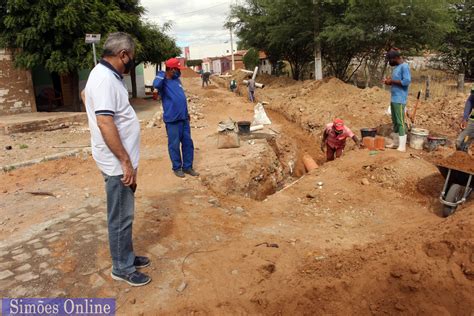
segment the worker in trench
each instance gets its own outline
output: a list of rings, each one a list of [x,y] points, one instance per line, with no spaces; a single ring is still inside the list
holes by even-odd
[[[323,133],[323,137],[321,145],[321,149],[324,153],[326,150],[327,161],[332,161],[337,158],[341,157],[344,151],[346,144],[347,138],[352,138],[358,149],[362,146],[359,140],[355,134],[351,130],[351,129],[344,125],[344,120],[337,118],[331,123],[327,124],[325,129]]]
[[[172,164],[172,170],[177,177],[184,178],[186,174],[193,176],[200,176],[193,168],[194,154],[194,148],[193,141],[191,137],[190,116],[188,111],[187,100],[180,78],[182,66],[177,58],[171,58],[165,62],[166,72],[160,71],[157,75],[153,83],[154,88],[158,90],[162,100],[163,112],[163,121],[165,122],[168,139],[168,148],[169,154]]]
[[[251,103],[254,103],[255,101],[255,93],[256,85],[255,81],[252,76],[251,73],[248,77],[247,87],[248,89],[248,98]]]
[[[457,150],[467,151],[471,143],[474,138],[474,83],[471,87],[471,93],[466,101],[461,126],[462,131],[459,135],[456,141],[456,146]]]
[[[387,52],[386,57],[390,66],[394,67],[392,72],[392,76],[385,78],[382,82],[386,85],[391,86],[391,102],[390,106],[394,132],[393,145],[386,147],[396,149],[402,152],[406,152],[407,132],[407,127],[405,119],[406,106],[409,86],[411,82],[411,76],[409,66],[402,58],[399,50],[393,49]]]

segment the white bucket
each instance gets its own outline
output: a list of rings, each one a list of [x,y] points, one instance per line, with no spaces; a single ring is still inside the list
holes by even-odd
[[[429,134],[429,130],[425,129],[415,128],[413,128],[410,133],[410,147],[414,149],[421,150],[423,149],[423,146],[426,141]]]

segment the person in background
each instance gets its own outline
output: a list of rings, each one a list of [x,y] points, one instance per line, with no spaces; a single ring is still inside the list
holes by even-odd
[[[158,90],[162,99],[163,113],[163,119],[165,123],[168,137],[168,148],[169,154],[172,164],[172,169],[175,175],[183,179],[186,174],[193,176],[200,176],[193,168],[194,154],[194,148],[193,141],[191,137],[190,116],[188,111],[187,100],[180,78],[182,66],[177,58],[171,58],[165,62],[166,68],[166,72],[160,71],[156,77],[153,83],[154,88]]]
[[[92,154],[94,159],[104,178],[107,203],[107,215],[109,244],[112,260],[112,266],[111,277],[116,280],[124,281],[133,286],[141,286],[150,282],[152,278],[136,270],[149,266],[150,262],[149,258],[135,255],[132,240],[132,226],[134,218],[135,191],[137,186],[137,171],[139,160],[140,134],[140,124],[134,110],[130,104],[127,88],[123,81],[123,74],[127,74],[134,66],[135,44],[131,36],[125,33],[110,33],[104,44],[104,51],[101,60],[90,73],[85,89],[81,94],[86,107],[91,136]]]
[[[382,82],[386,85],[391,86],[391,114],[395,137],[398,137],[398,148],[395,144],[388,148],[397,148],[398,151],[404,152],[406,151],[407,133],[406,135],[407,128],[405,120],[406,105],[408,96],[408,91],[411,80],[411,76],[409,66],[402,58],[399,50],[392,49],[387,53],[386,57],[388,60],[390,66],[394,67],[392,73],[392,77],[385,78]],[[397,143],[396,139],[394,139],[394,144]]]
[[[209,84],[210,78],[211,73],[209,72],[205,72],[201,74],[202,82],[202,86],[203,88],[205,84],[206,86],[206,88]]]
[[[230,90],[233,92],[235,92],[237,88],[237,81],[234,79],[232,79],[230,83]]]
[[[324,153],[326,150],[327,161],[332,161],[336,158],[340,158],[342,155],[346,145],[346,139],[351,137],[356,144],[358,148],[362,146],[359,140],[356,135],[352,132],[350,128],[346,127],[342,119],[337,118],[331,123],[327,124],[325,129],[323,133],[323,138],[321,144],[321,149]]]
[[[252,75],[249,75],[248,77],[248,81],[247,85],[248,89],[248,97],[250,102],[254,103],[255,101],[255,87],[256,89],[255,81],[256,80],[252,79]]]
[[[456,146],[457,150],[467,151],[471,142],[474,140],[474,83],[471,87],[471,93],[466,101],[464,110],[463,117],[460,127],[461,127],[462,131],[459,135],[456,141]]]

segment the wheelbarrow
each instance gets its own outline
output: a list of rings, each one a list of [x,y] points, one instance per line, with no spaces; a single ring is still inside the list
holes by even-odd
[[[466,202],[467,199],[473,190],[474,186],[472,179],[474,175],[464,171],[453,169],[438,165],[436,166],[445,179],[445,183],[442,191],[440,195],[440,202],[444,205],[443,212],[443,217],[447,217],[455,212],[456,208],[460,205]]]

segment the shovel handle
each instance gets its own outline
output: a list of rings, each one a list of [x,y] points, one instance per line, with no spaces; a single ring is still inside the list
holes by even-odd
[[[418,106],[420,101],[420,97],[422,92],[422,90],[419,90],[417,95],[417,99],[413,112],[411,119],[413,123],[414,125],[415,123],[415,118]]]

